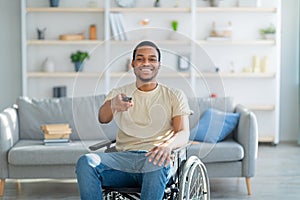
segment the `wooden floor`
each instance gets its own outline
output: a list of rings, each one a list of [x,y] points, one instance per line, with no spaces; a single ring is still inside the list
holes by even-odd
[[[247,200],[251,199],[260,200],[293,200],[300,199],[300,146],[290,143],[281,143],[277,146],[265,145],[259,145],[256,176],[251,179],[252,189],[252,195],[248,197],[244,178],[236,178],[210,179],[211,199],[238,200]],[[4,196],[0,198],[0,200],[20,199],[25,200],[36,200],[40,199],[47,200],[59,199],[78,200],[79,198],[76,181],[74,180],[65,180],[61,181],[53,180],[21,180],[21,184],[18,185],[16,180],[8,180],[5,186]]]

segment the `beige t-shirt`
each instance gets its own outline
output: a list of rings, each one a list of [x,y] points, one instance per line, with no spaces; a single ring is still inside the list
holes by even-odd
[[[123,112],[117,112],[114,114],[114,118],[119,128],[117,139],[116,147],[118,151],[137,150],[144,150],[148,151],[154,147],[169,139],[173,135],[172,118],[181,115],[188,115],[191,113],[186,96],[182,91],[159,84],[154,90],[148,92],[144,92],[137,89],[135,83],[133,83],[114,89],[107,95],[105,101],[109,100],[121,93],[123,93],[132,98],[133,103],[134,101],[134,106],[127,111]]]

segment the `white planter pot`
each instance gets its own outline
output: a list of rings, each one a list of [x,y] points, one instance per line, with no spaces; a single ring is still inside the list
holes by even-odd
[[[264,34],[264,39],[273,40],[275,39],[276,35],[274,34]]]
[[[47,57],[43,63],[43,71],[46,72],[54,72],[55,70],[54,62],[50,59],[48,58]]]

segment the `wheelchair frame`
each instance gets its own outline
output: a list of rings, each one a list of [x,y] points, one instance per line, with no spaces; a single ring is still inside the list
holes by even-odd
[[[209,181],[205,165],[201,161],[198,157],[194,156],[187,158],[187,146],[172,151],[173,161],[173,165],[176,170],[171,179],[167,185],[164,195],[163,200],[210,200],[210,192]],[[140,193],[141,189],[140,187],[132,188],[117,188],[107,187],[103,186],[103,191],[104,199],[109,200],[136,200],[140,199]],[[110,152],[114,150],[109,146],[116,141],[114,140],[112,141],[107,141],[99,143],[90,147],[91,150],[96,150],[105,146],[107,147],[106,152]]]

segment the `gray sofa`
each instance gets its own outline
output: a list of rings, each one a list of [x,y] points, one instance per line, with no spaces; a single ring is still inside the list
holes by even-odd
[[[0,113],[0,196],[3,196],[5,180],[10,179],[47,178],[61,179],[68,178],[75,178],[75,164],[78,158],[89,151],[88,147],[93,144],[109,139],[114,139],[117,131],[117,126],[114,122],[104,125],[98,123],[97,118],[98,110],[105,97],[103,94],[96,96],[71,98],[49,99],[33,99],[26,97],[21,97],[17,100],[17,104],[12,107],[6,109]],[[231,135],[224,140],[216,144],[208,143],[193,143],[188,151],[188,155],[197,155],[205,164],[208,171],[209,177],[245,177],[249,194],[251,193],[250,182],[250,177],[253,177],[255,173],[255,164],[257,148],[257,124],[256,119],[253,113],[241,105],[234,105],[231,98],[216,98],[212,99],[194,98],[190,98],[189,101],[190,106],[194,113],[190,118],[190,122],[191,128],[196,125],[202,113],[209,107],[214,107],[225,111],[240,112],[240,117],[238,125]],[[63,145],[54,146],[47,146],[43,144],[43,135],[39,125],[51,123],[69,123],[72,129],[71,139],[71,143]]]

